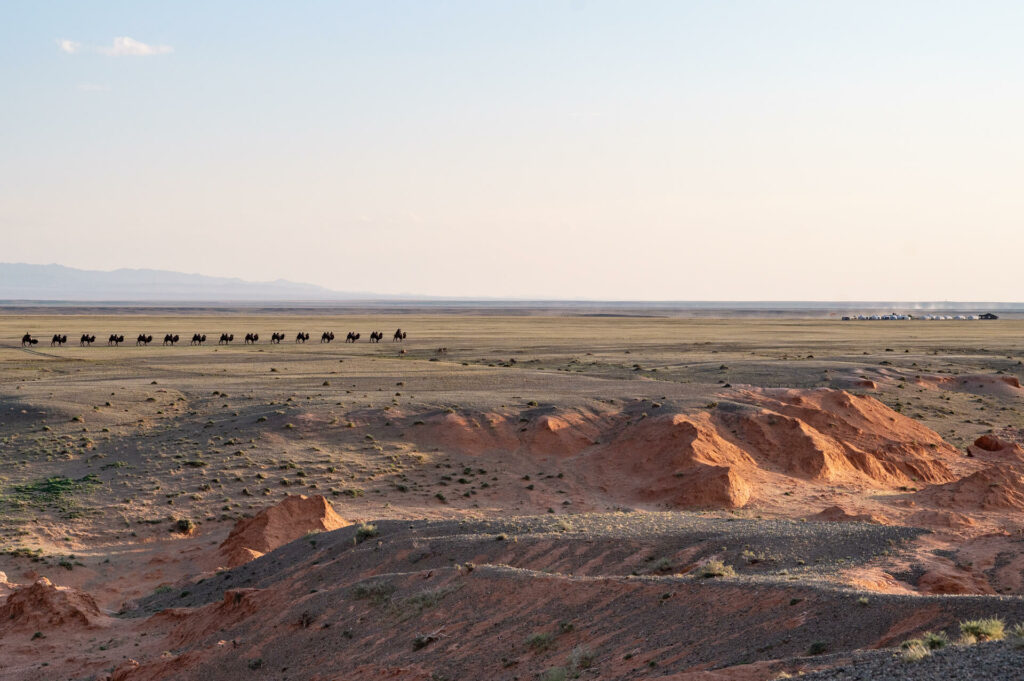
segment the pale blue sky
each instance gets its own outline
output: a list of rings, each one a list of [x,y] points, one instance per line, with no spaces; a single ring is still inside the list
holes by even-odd
[[[51,262],[96,269],[138,266],[260,279],[285,278],[337,288],[440,295],[644,299],[901,299],[1024,300],[1013,260],[1023,249],[1024,4],[1013,2],[777,2],[473,1],[247,2],[59,2],[5,0],[0,9],[0,261]]]

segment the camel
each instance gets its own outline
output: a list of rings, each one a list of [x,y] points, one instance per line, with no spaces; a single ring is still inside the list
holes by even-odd
[[[229,344],[233,339],[233,334],[222,333],[218,342],[218,344]]]
[[[275,344],[279,344],[283,340],[285,339],[285,335],[282,331],[282,333],[273,332],[272,334],[271,343]]]
[[[393,342],[399,342],[403,341],[407,337],[407,333],[403,332],[399,327],[396,331],[393,337]]]
[[[80,346],[87,346],[96,341],[96,335],[83,334],[80,339]]]
[[[247,333],[245,337],[245,344],[256,344],[259,339],[259,335],[256,333]]]
[[[108,338],[108,346],[111,345],[117,346],[124,341],[124,335],[111,334]]]
[[[51,347],[55,345],[60,346],[67,342],[67,336],[59,334],[54,334],[51,341]]]
[[[21,344],[23,348],[27,345],[34,345],[38,343],[38,340],[31,337],[31,336],[28,332],[22,337]]]
[[[382,340],[384,336],[383,332],[379,331],[372,331],[370,335],[370,342],[378,343]]]
[[[148,345],[153,339],[153,335],[139,334],[137,338],[136,345]]]
[[[295,342],[298,343],[304,343],[309,340],[311,334],[304,332],[300,332],[296,335]]]
[[[321,338],[321,343],[329,343],[334,340],[335,336],[333,332],[323,332]]]
[[[200,345],[206,341],[206,335],[202,334],[194,333],[189,345]]]
[[[354,343],[360,338],[360,334],[355,332],[348,332],[345,343],[349,342]]]
[[[177,335],[165,334],[163,341],[164,346],[169,344],[173,346],[177,342],[178,342],[180,337]]]

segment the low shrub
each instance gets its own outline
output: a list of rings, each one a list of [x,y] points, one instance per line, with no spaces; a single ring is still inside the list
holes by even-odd
[[[912,640],[909,646],[904,647],[900,654],[900,658],[906,662],[917,662],[931,655],[931,650],[923,643],[919,640]]]
[[[357,527],[356,534],[357,541],[361,542],[378,535],[379,533],[377,526],[373,524],[363,523]]]
[[[948,636],[943,632],[929,632],[922,634],[921,639],[922,643],[930,650],[934,650],[943,648],[949,644]]]
[[[733,567],[725,564],[720,560],[711,560],[704,564],[700,569],[699,573],[702,578],[729,577],[735,576],[736,573]]]
[[[828,647],[826,643],[822,641],[814,641],[809,647],[807,653],[812,656],[824,654],[827,651]]]
[[[983,619],[962,621],[960,624],[961,631],[965,636],[972,637],[977,641],[991,641],[1002,640],[1005,636],[1005,624],[1003,620],[999,618],[987,618]]]
[[[548,649],[554,645],[554,637],[552,634],[544,632],[537,632],[527,637],[526,644],[536,652],[540,652]]]

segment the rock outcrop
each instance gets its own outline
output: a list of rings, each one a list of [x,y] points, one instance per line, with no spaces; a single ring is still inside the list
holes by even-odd
[[[263,510],[253,517],[240,520],[229,535],[220,546],[220,552],[228,567],[234,567],[245,563],[311,532],[336,529],[351,524],[336,513],[326,498],[320,495],[309,497],[300,495],[288,497],[276,505]]]

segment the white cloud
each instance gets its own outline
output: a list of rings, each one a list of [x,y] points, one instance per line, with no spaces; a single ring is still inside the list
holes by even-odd
[[[78,42],[66,39],[61,39],[57,41],[58,46],[61,51],[68,54],[74,54],[82,52],[90,52],[102,54],[109,56],[150,56],[170,53],[174,51],[170,45],[150,45],[126,36],[114,37],[113,43],[108,46],[84,46]]]
[[[163,45],[150,45],[133,39],[129,37],[116,37],[113,42],[112,46],[98,48],[98,51],[109,56],[149,56],[169,53],[174,51],[171,46]]]
[[[77,90],[84,92],[109,92],[111,88],[109,86],[100,84],[85,82],[77,84]]]

